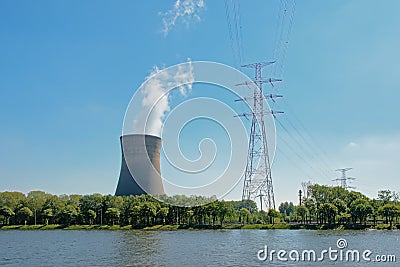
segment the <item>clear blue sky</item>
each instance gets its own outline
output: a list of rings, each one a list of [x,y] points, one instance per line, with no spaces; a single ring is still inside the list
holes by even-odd
[[[131,97],[154,66],[169,66],[188,60],[208,60],[234,65],[225,12],[224,1],[205,1],[205,7],[199,10],[199,19],[178,20],[166,35],[162,32],[164,15],[174,6],[174,1],[21,1],[2,0],[0,4],[0,191],[13,190],[26,192],[36,189],[56,194],[67,193],[114,193],[118,177],[121,157],[119,143],[124,113]],[[290,133],[278,128],[278,150],[273,169],[276,201],[295,200],[301,181],[309,180],[323,184],[335,184],[330,180],[339,176],[333,169],[344,167],[354,167],[351,175],[358,178],[353,184],[363,193],[375,198],[377,189],[389,189],[398,191],[400,140],[399,110],[400,34],[399,1],[336,0],[326,1],[298,1],[284,67],[284,83],[278,88],[286,99],[276,106],[286,113],[279,118]],[[240,16],[242,24],[244,63],[272,60],[278,1],[260,1],[240,3]],[[312,149],[296,145],[302,140],[300,134],[319,148]]]

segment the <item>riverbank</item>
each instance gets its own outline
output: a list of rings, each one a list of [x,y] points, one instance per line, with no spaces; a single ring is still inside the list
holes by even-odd
[[[282,229],[297,230],[301,229],[310,230],[373,230],[387,230],[400,229],[400,225],[390,227],[390,224],[378,224],[374,226],[355,225],[327,225],[307,224],[303,225],[299,224],[285,224],[279,223],[281,224],[234,224],[214,225],[166,225],[140,226],[132,227],[132,225],[121,226],[117,225],[112,226],[108,225],[71,225],[69,226],[57,224],[43,225],[8,225],[0,226],[0,230],[54,230],[58,229],[67,230],[137,230],[160,231],[169,231],[185,229],[194,230],[216,230],[227,229],[225,230],[234,229],[257,229],[261,230],[276,229]]]

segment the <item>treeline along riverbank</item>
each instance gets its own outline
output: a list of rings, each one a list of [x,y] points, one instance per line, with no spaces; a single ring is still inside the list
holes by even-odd
[[[184,207],[169,205],[159,201],[147,195],[123,197],[119,196],[95,194],[87,195],[62,195],[58,196],[39,191],[32,191],[26,194],[19,192],[0,192],[0,229],[107,229],[111,230],[130,229],[164,230],[187,229],[358,229],[372,228],[377,229],[392,229],[399,228],[400,206],[398,195],[388,190],[379,190],[377,199],[371,199],[359,192],[349,191],[339,187],[332,187],[314,184],[308,187],[302,200],[302,205],[295,206],[292,202],[281,203],[277,210],[271,209],[267,211],[258,210],[255,201],[214,201],[205,205],[193,207]],[[190,203],[191,198],[195,198],[197,203],[200,197],[205,203],[211,200],[203,197],[174,196],[174,203]]]

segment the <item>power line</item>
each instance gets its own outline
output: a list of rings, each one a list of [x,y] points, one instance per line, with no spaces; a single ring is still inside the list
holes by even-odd
[[[279,11],[278,9],[277,15],[277,19],[275,28],[274,41],[274,47],[272,57],[274,59],[278,58],[276,57],[278,46],[278,36],[280,28],[281,22],[282,11],[283,5],[283,0],[280,0]]]
[[[276,44],[276,50],[275,59],[278,61],[282,60],[281,59],[281,52],[283,36],[285,25],[285,20],[287,13],[287,0],[284,0],[280,2],[282,7],[280,10],[281,14],[280,21],[278,27],[279,32],[278,35],[278,40]],[[275,76],[276,76],[278,67],[281,62],[280,62],[274,67],[273,74]]]
[[[304,146],[303,143],[298,140],[283,124],[279,119],[277,119],[275,120],[279,123],[278,124],[288,135],[296,144],[300,149],[304,155],[305,155],[312,160],[312,159],[316,158],[315,157],[309,148],[308,146]],[[316,168],[319,168],[319,172],[325,176],[328,177],[330,176],[329,171],[326,170],[321,167],[322,166],[316,165]],[[314,164],[315,166],[315,161],[313,161]],[[312,166],[313,164],[309,164]]]
[[[297,120],[297,123],[293,122],[289,117],[285,116],[285,124],[280,120],[276,121],[286,134],[290,141],[286,141],[282,136],[278,136],[295,156],[305,163],[301,166],[307,166],[307,169],[326,177],[330,177],[330,164],[322,157],[319,156],[321,150],[325,156],[323,149],[313,143],[314,139],[308,132],[302,123],[293,113],[294,118]],[[275,43],[273,53],[273,57],[278,63],[274,64],[272,72],[274,76],[279,75],[283,75],[285,61],[289,44],[289,40],[294,22],[294,17],[296,9],[296,0],[280,0],[279,9],[277,16],[277,23],[275,31]],[[228,26],[229,38],[234,60],[236,66],[241,65],[244,60],[244,54],[242,30],[242,26],[239,3],[234,0],[225,0],[225,13]],[[257,74],[257,63],[246,66],[256,68],[256,80],[264,81],[261,76]],[[267,195],[258,191],[257,196]],[[287,159],[293,159],[280,151]],[[272,101],[272,106],[275,107],[275,101]],[[279,92],[279,85],[275,89]],[[323,163],[315,165],[316,162]],[[299,125],[303,130],[301,132]],[[271,180],[271,189],[272,187],[272,178]]]
[[[278,137],[286,146],[292,153],[294,155],[299,159],[304,162],[303,165],[305,165],[310,169],[316,174],[318,174],[318,176],[322,176],[321,175],[329,178],[329,175],[320,170],[317,170],[309,160],[303,156],[284,138],[280,135],[278,135]]]
[[[242,43],[240,31],[239,20],[239,16],[238,5],[232,0],[232,3],[233,7],[232,7],[234,14],[233,19],[234,17],[234,23],[235,35],[237,43],[239,60],[240,65],[242,65],[243,61],[242,48]]]
[[[281,103],[285,104],[284,105],[286,110],[290,110],[287,114],[289,115],[284,117],[289,121],[291,121],[291,123],[291,124],[296,125],[296,124],[292,122],[290,119],[291,116],[296,121],[297,125],[298,128],[301,128],[301,131],[305,134],[304,139],[309,140],[308,144],[310,144],[310,148],[312,148],[315,152],[315,154],[320,161],[324,163],[324,164],[329,170],[333,170],[332,165],[336,165],[325,150],[319,143],[313,135],[307,129],[304,125],[304,124],[296,114],[296,113],[288,103],[285,98]]]
[[[240,12],[240,5],[238,2],[238,14],[239,32],[240,48],[242,52],[241,51],[242,59],[241,64],[245,61],[244,46],[243,42],[242,27],[242,22]]]
[[[276,149],[280,156],[281,154],[284,157],[295,166],[298,170],[304,174],[304,176],[308,177],[312,177],[311,173],[310,173],[302,167],[303,166],[299,164],[295,161],[289,156],[286,153],[286,152],[279,147],[276,148]]]
[[[290,119],[289,116],[284,116],[284,118],[288,123],[291,128],[295,130],[293,134],[289,133],[293,138],[293,139],[297,139],[293,136],[296,134],[296,136],[300,137],[301,141],[296,140],[296,144],[297,143],[307,151],[307,153],[313,160],[318,161],[330,172],[333,168],[326,162],[324,158],[319,155],[320,154],[317,150],[315,145],[306,138],[304,134],[300,131]],[[278,122],[283,125],[282,121]],[[287,133],[288,132],[290,131],[286,129]],[[303,145],[304,142],[304,147]]]
[[[276,74],[279,76],[283,75],[285,63],[286,56],[288,49],[290,37],[294,20],[294,17],[296,9],[296,1],[294,0],[292,0],[291,5],[291,11],[289,16],[289,20],[286,32],[286,38],[283,40],[283,44],[282,53],[279,66],[280,68],[278,73]]]
[[[230,44],[232,51],[233,55],[234,63],[237,68],[241,68],[240,67],[244,59],[243,50],[242,25],[239,7],[240,7],[238,3],[237,5],[234,0],[224,0],[225,9],[225,13],[228,27],[228,29]]]
[[[228,2],[228,0],[226,0],[224,1],[225,7],[225,13],[228,26],[228,32],[230,41],[230,45],[232,50],[234,63],[236,67],[240,66],[240,63],[238,62],[234,39],[233,38],[232,23],[231,25],[230,12]]]

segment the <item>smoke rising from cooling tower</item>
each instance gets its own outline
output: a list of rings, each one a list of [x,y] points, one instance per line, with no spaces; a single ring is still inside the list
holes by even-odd
[[[170,110],[170,102],[171,96],[168,89],[179,86],[179,91],[180,95],[185,96],[192,90],[192,84],[194,80],[194,71],[190,60],[188,65],[182,65],[175,69],[169,71],[167,70],[161,71],[156,65],[153,69],[150,74],[146,79],[148,82],[142,86],[140,93],[143,97],[141,103],[142,109],[134,119],[132,133],[160,136],[164,118]]]

